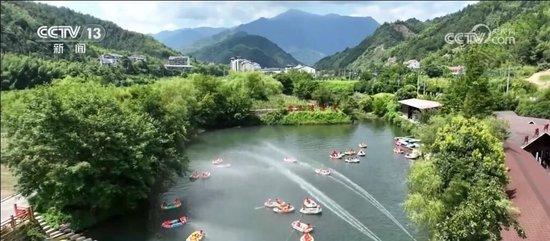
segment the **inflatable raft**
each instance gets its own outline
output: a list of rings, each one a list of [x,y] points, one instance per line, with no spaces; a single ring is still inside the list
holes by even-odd
[[[270,200],[272,199],[268,199],[265,203],[264,201],[264,206],[268,208],[273,208],[277,206],[279,204],[275,201]]]
[[[273,211],[277,213],[289,213],[294,211],[295,209],[294,207],[289,204],[288,206],[280,207],[282,208],[278,207],[273,208]]]
[[[323,168],[319,169],[315,169],[315,173],[322,175],[330,175],[331,173],[330,169],[326,169]]]
[[[367,144],[365,143],[360,143],[358,146],[361,148],[367,148]]]
[[[291,223],[292,228],[293,228],[298,231],[304,233],[308,233],[312,231],[313,231],[313,227],[311,224],[307,224],[300,221],[301,220],[296,220]]]
[[[300,241],[314,241],[314,237],[309,233],[305,233],[301,236]]]
[[[218,158],[212,161],[213,166],[214,165],[219,165],[223,163],[223,159],[222,158]]]
[[[187,217],[183,216],[178,219],[170,220],[168,220],[164,221],[161,225],[163,228],[170,229],[182,226],[187,223],[188,219]]]
[[[313,199],[309,198],[305,198],[303,202],[303,206],[310,208],[314,208],[318,206],[318,205]]]
[[[180,207],[182,203],[181,202],[177,197],[173,202],[169,203],[163,202],[161,205],[161,209],[167,210],[168,209],[174,209]]]
[[[295,163],[298,161],[292,158],[284,158],[283,161],[289,163]]]
[[[361,161],[357,158],[347,158],[346,157],[345,162],[350,163],[358,163]]]
[[[364,156],[367,154],[362,150],[361,150],[356,154],[359,156]]]
[[[299,211],[301,212],[299,213],[306,214],[318,214],[322,212],[322,210],[320,206],[316,206],[318,207],[312,208],[302,207]]]
[[[344,154],[349,155],[354,155],[357,153],[353,150],[351,149],[344,152],[346,153]]]
[[[188,236],[186,240],[187,241],[201,241],[205,235],[205,233],[201,230],[197,230],[199,231],[195,231]]]
[[[341,159],[344,155],[345,157],[345,154],[338,152],[339,153],[331,154],[329,156],[330,158],[335,159]]]
[[[211,175],[211,173],[207,171],[203,171],[205,172],[201,172],[199,176],[200,179],[206,179],[210,177]]]

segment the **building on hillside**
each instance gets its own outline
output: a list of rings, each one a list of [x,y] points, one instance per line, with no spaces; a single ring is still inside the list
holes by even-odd
[[[299,65],[297,65],[293,67],[289,67],[285,68],[285,72],[286,72],[292,69],[305,72],[310,74],[315,75],[317,70],[309,66]]]
[[[403,63],[407,68],[415,70],[418,69],[420,69],[420,63],[419,61],[415,59],[410,59],[412,60],[404,61]]]
[[[460,75],[464,73],[464,68],[465,70],[464,66],[460,65],[456,66],[449,66],[448,68],[454,76],[455,75]]]
[[[548,189],[550,182],[550,168],[548,167],[550,154],[550,134],[548,129],[550,124],[550,119],[535,118],[523,116],[519,116],[512,111],[500,111],[494,113],[497,119],[504,120],[508,125],[509,134],[504,143],[505,161],[508,172],[509,182],[506,188],[506,192],[516,208],[520,209],[519,210],[517,219],[520,225],[527,235],[527,239],[521,239],[513,229],[501,231],[502,241],[539,240],[550,240],[550,219],[550,193]]]
[[[177,56],[169,56],[169,57],[167,61],[164,65],[165,68],[190,68],[194,67],[191,64],[191,60],[189,56],[184,56],[181,55]]]
[[[147,62],[146,56],[142,55],[131,55],[133,56],[129,56],[128,59],[129,59],[133,62],[136,62],[140,61]]]
[[[280,73],[284,71],[284,69],[278,68],[262,68],[261,71],[266,74],[275,74]]]
[[[230,58],[230,69],[233,71],[239,72],[256,71],[261,69],[261,67],[258,63],[251,61],[247,59],[234,58]]]
[[[104,54],[99,57],[98,60],[99,58],[100,65],[105,66],[115,66],[123,56],[118,54],[108,53],[109,54]]]
[[[435,101],[425,100],[413,98],[414,99],[407,99],[398,101],[401,105],[401,112],[409,119],[414,120],[418,120],[423,112],[436,110],[437,109],[441,107],[443,105],[440,103]]]

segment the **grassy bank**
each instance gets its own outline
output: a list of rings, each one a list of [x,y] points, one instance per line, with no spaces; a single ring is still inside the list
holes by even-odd
[[[280,124],[281,125],[300,125],[323,124],[335,124],[350,123],[352,122],[352,118],[341,111],[327,110],[301,111],[296,111],[288,113],[282,110],[270,113],[266,115],[261,118],[263,124],[274,125]]]

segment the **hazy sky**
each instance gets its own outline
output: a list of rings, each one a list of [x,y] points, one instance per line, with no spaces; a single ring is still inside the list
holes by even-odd
[[[249,22],[261,17],[273,17],[289,9],[297,9],[312,13],[321,14],[333,13],[352,16],[370,16],[381,23],[389,21],[404,20],[414,17],[421,20],[429,19],[457,11],[476,1],[463,1],[457,2],[453,1],[433,2],[429,1],[407,2],[373,1],[357,2],[328,1],[318,2],[313,1],[305,2],[239,2],[235,1],[223,2],[204,2],[194,1],[166,2],[140,1],[134,2],[128,1],[124,2],[114,1],[39,1],[58,6],[64,6],[82,13],[89,14],[104,20],[109,20],[126,29],[143,33],[155,33],[165,30],[172,30],[181,28],[208,27],[230,27]]]

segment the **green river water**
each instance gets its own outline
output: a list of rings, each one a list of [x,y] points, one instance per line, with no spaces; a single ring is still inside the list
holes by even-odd
[[[351,125],[271,126],[236,128],[207,132],[200,135],[191,142],[187,149],[191,170],[206,170],[212,173],[209,179],[191,182],[184,176],[163,194],[159,194],[157,202],[148,210],[109,221],[88,231],[89,236],[100,241],[184,240],[193,230],[202,229],[207,233],[205,241],[280,241],[299,240],[300,234],[291,228],[290,223],[298,218],[315,226],[313,233],[316,241],[403,240],[426,240],[426,235],[412,227],[403,210],[403,203],[407,192],[406,175],[411,163],[402,156],[393,153],[393,137],[401,135],[400,131],[382,123],[369,122]],[[332,160],[327,156],[332,149],[344,150],[349,148],[360,149],[356,146],[365,140],[368,144],[367,154],[359,164],[349,164],[341,160]],[[279,197],[293,204],[298,209],[290,214],[278,214],[261,206],[266,199]],[[302,201],[307,196],[312,197],[324,207],[321,215],[302,215],[298,211]],[[185,214],[191,221],[182,227],[167,230],[160,227],[162,220],[175,218]],[[172,200],[178,196],[184,203],[178,210],[159,210],[158,203]],[[210,161],[219,156],[232,166],[225,168],[214,167]],[[314,168],[327,167],[335,171],[329,176],[315,175]],[[298,164],[286,163],[281,160],[286,156],[298,159]]]

